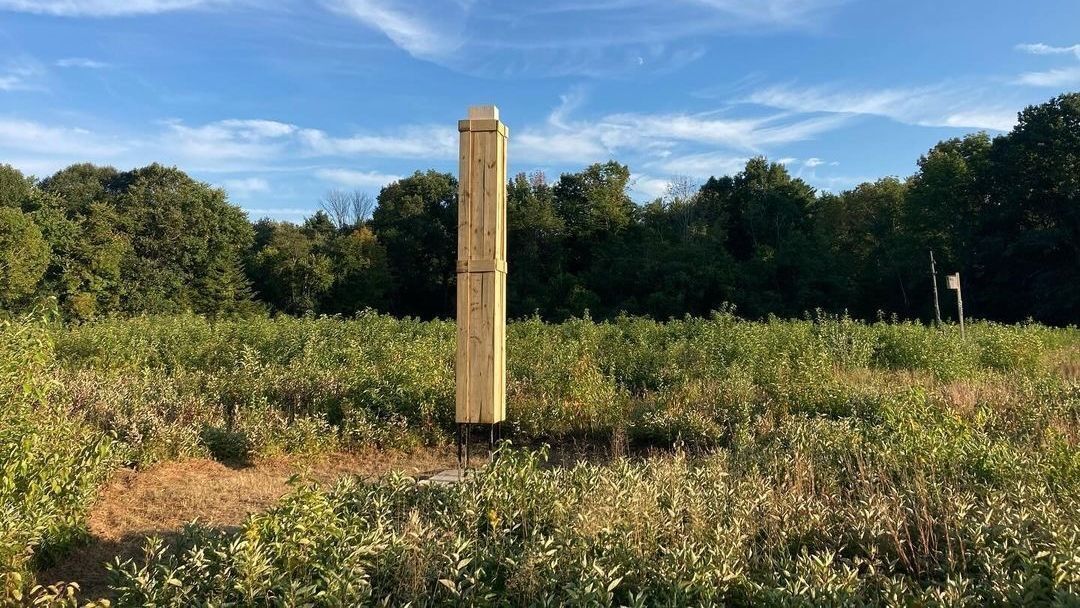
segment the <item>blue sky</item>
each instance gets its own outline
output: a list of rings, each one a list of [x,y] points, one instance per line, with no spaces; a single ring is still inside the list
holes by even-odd
[[[513,171],[545,170],[550,177],[613,158],[630,165],[637,201],[659,196],[675,174],[701,182],[710,175],[734,173],[749,156],[767,155],[820,189],[838,191],[879,176],[912,174],[918,156],[939,140],[979,130],[1008,131],[1022,107],[1080,87],[1080,3],[1075,0],[754,0],[414,0],[0,0],[0,160],[40,177],[73,162],[89,161],[125,169],[155,161],[178,165],[200,179],[227,189],[232,200],[253,215],[297,220],[318,208],[318,200],[329,188],[360,189],[376,194],[383,184],[418,169],[456,170],[456,122],[471,104],[496,103],[511,131],[509,159]]]

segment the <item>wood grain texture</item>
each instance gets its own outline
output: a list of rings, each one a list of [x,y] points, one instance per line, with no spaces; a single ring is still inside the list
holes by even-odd
[[[506,320],[506,176],[506,144],[508,131],[498,119],[498,109],[490,106],[470,109],[469,118],[458,122],[460,136],[457,289],[456,416],[457,422],[491,424],[505,419],[506,377],[505,342]]]

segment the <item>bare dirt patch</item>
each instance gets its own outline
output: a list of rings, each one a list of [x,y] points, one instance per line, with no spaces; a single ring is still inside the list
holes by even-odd
[[[288,480],[296,474],[326,486],[345,476],[376,476],[395,470],[412,475],[424,476],[456,465],[456,456],[452,449],[442,448],[412,452],[374,451],[362,454],[337,453],[312,459],[282,458],[234,467],[213,460],[195,459],[162,463],[139,471],[127,469],[118,471],[103,489],[89,514],[88,522],[90,541],[53,567],[38,574],[39,582],[47,585],[62,581],[80,583],[82,599],[106,597],[108,593],[107,563],[139,557],[146,536],[172,536],[185,524],[197,519],[201,523],[218,527],[238,526],[251,513],[265,510],[290,490]]]

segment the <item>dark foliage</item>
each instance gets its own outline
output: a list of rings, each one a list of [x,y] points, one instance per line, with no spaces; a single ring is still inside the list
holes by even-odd
[[[684,179],[673,182],[666,196],[639,206],[628,197],[630,168],[610,160],[548,182],[543,174],[518,175],[508,183],[509,261],[508,307],[514,318],[534,314],[554,321],[588,313],[597,318],[611,318],[623,312],[662,318],[701,315],[733,303],[745,317],[798,316],[816,309],[870,319],[882,314],[918,319],[933,317],[928,252],[934,250],[940,275],[961,272],[969,315],[1008,322],[1031,318],[1053,324],[1076,323],[1080,309],[1080,94],[1073,93],[1024,109],[1013,132],[992,139],[983,133],[940,142],[919,159],[917,173],[905,180],[889,177],[839,193],[821,193],[766,158],[752,158],[738,175],[711,178],[699,187]],[[38,182],[0,164],[0,259],[12,259],[0,281],[0,304],[17,310],[54,296],[67,317],[81,319],[117,313],[192,311],[209,315],[236,314],[261,309],[292,314],[352,314],[367,307],[425,318],[452,317],[458,185],[452,174],[419,171],[382,189],[373,214],[365,197],[332,192],[323,203],[335,216],[320,211],[300,225],[261,219],[252,226],[221,191],[193,180],[179,170],[155,165],[127,172],[82,163]],[[942,311],[952,317],[953,295],[942,289]]]

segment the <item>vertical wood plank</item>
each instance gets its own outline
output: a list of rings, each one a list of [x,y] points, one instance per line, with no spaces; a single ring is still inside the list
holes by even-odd
[[[471,246],[470,220],[471,216],[471,203],[473,199],[471,178],[472,144],[473,138],[471,132],[463,132],[460,137],[459,154],[459,188],[458,211],[458,244],[457,248],[459,261],[469,257]]]
[[[498,180],[500,184],[499,191],[499,201],[497,206],[500,217],[498,221],[497,254],[497,259],[506,261],[506,240],[508,231],[507,204],[507,194],[506,185],[508,181],[507,170],[507,138],[501,134],[495,134],[498,141],[498,150],[497,159],[499,170]]]
[[[471,168],[473,189],[471,211],[471,238],[470,257],[474,259],[485,259],[484,252],[484,234],[487,207],[491,206],[486,198],[487,186],[486,182],[487,174],[484,168],[486,157],[489,153],[488,138],[482,133],[472,133],[474,150]]]
[[[506,350],[505,346],[506,332],[506,273],[501,271],[493,273],[496,285],[496,311],[495,321],[497,329],[495,342],[496,354],[496,393],[494,408],[493,420],[505,420],[506,382]]]
[[[457,303],[456,402],[457,422],[493,423],[505,420],[506,376],[506,274],[505,270],[507,226],[506,207],[506,129],[498,120],[497,107],[470,107],[469,118],[460,122]]]
[[[497,240],[498,236],[497,222],[499,218],[500,201],[499,192],[505,190],[505,186],[500,180],[499,159],[500,137],[497,132],[483,133],[485,144],[485,157],[483,165],[483,170],[485,174],[483,198],[485,202],[483,239],[484,245],[482,252],[483,259],[498,260]]]
[[[470,323],[469,289],[469,273],[459,273],[456,275],[457,281],[457,347],[455,364],[456,396],[456,420],[460,421],[469,420],[469,390],[470,382],[469,349]]]

